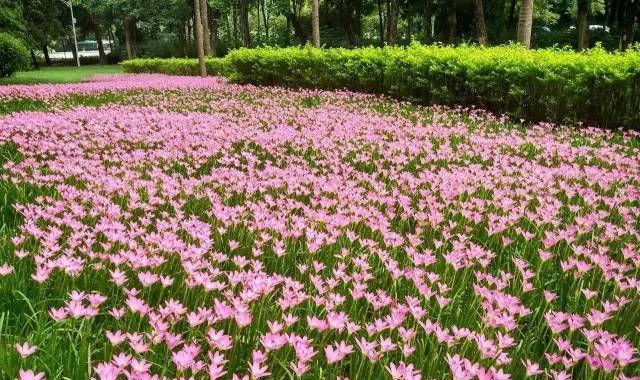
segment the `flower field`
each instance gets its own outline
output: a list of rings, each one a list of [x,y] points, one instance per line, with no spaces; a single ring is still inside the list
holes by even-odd
[[[0,116],[0,379],[45,379],[352,379],[640,379],[640,133],[519,124],[473,109],[417,106],[363,94],[235,85],[218,78],[167,77],[160,75],[100,76],[87,83],[0,87],[0,103],[13,112]]]

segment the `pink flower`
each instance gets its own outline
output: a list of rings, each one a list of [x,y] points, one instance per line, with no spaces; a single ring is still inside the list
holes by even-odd
[[[527,377],[536,376],[544,372],[540,369],[539,364],[531,362],[528,358],[526,361],[522,361],[525,366],[526,371],[526,375]]]
[[[276,350],[284,346],[289,341],[285,335],[268,332],[263,336],[261,337],[260,342],[264,347],[268,351],[272,350]]]
[[[118,345],[126,340],[126,334],[119,330],[115,332],[107,331],[105,332],[106,336],[110,343],[115,346]]]
[[[211,380],[215,380],[222,377],[228,372],[224,370],[224,365],[227,361],[221,353],[217,352],[213,354],[209,351],[208,355],[210,362],[208,369],[209,377],[210,375]]]
[[[121,372],[121,368],[114,364],[108,363],[100,363],[95,367],[95,372],[98,376],[98,380],[116,380],[118,376]]]
[[[553,292],[545,290],[544,291],[544,297],[546,301],[547,302],[551,302],[555,299],[557,295]]]
[[[179,370],[193,369],[196,364],[197,364],[195,358],[200,352],[200,347],[195,344],[189,344],[191,345],[186,345],[179,351],[172,353],[172,360],[178,369]]]
[[[35,353],[38,349],[36,346],[31,346],[27,343],[26,342],[21,345],[22,344],[16,344],[16,349],[22,358],[25,358]]]
[[[20,369],[19,372],[19,376],[17,380],[44,380],[45,376],[44,372],[37,373],[37,374],[32,371],[34,370],[24,370]]]
[[[222,351],[228,350],[232,347],[233,343],[231,336],[224,334],[224,331],[221,330],[209,329],[207,333],[207,341],[213,346]]]
[[[299,377],[300,377],[306,373],[310,368],[307,362],[298,361],[295,363],[291,363],[291,367],[295,374]]]
[[[565,371],[557,371],[551,370],[551,375],[554,380],[570,380],[571,378],[571,376]]]
[[[112,363],[119,368],[122,369],[129,365],[132,359],[132,356],[124,353],[121,353],[116,356],[112,357]]]
[[[401,361],[397,366],[393,363],[391,363],[385,367],[391,376],[395,380],[420,380],[421,376],[420,371],[416,370],[412,364],[407,365]]]
[[[250,363],[249,368],[251,375],[252,378],[258,379],[260,378],[269,376],[272,373],[268,372],[268,367],[264,366],[260,363],[255,361]]]
[[[326,358],[328,363],[332,364],[342,360],[345,356],[353,352],[353,345],[348,345],[343,341],[342,341],[335,344],[335,350],[333,346],[329,345],[324,348]]]
[[[582,294],[586,297],[584,298],[590,299],[597,295],[598,295],[598,293],[597,291],[593,291],[589,289],[584,288],[582,289],[581,290]]]
[[[7,263],[3,263],[5,264],[0,265],[0,276],[6,276],[13,272],[14,268],[13,266]]]

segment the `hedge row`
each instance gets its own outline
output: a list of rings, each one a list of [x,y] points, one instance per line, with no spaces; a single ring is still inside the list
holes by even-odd
[[[125,72],[134,73],[161,73],[173,75],[198,75],[199,71],[198,63],[197,59],[183,58],[141,58],[124,61],[122,65]],[[231,72],[230,67],[227,60],[223,58],[205,58],[205,64],[209,75],[215,75],[228,76]]]
[[[430,104],[472,105],[534,121],[578,122],[609,127],[640,128],[640,52],[636,50],[625,53],[608,53],[599,48],[583,53],[561,50],[528,50],[515,46],[485,48],[466,46],[459,47],[427,46],[415,44],[405,48],[369,48],[355,49],[273,48],[243,49],[232,52],[226,58],[217,60],[211,72],[227,75],[234,81],[264,85],[276,85],[332,89],[340,88],[379,93]],[[190,69],[178,73],[170,63],[176,60],[166,60],[167,64],[173,68],[160,68],[158,63],[143,66],[154,72],[194,74],[196,65],[195,60],[178,60]]]

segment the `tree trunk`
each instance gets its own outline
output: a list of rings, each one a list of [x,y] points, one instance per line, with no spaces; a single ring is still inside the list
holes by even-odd
[[[186,26],[186,22],[182,21],[180,25],[178,33],[179,42],[181,51],[182,57],[186,57],[187,55],[187,47]]]
[[[267,1],[263,0],[260,2],[260,6],[264,25],[265,29],[265,36],[268,41],[269,37],[269,25],[266,8],[266,2]]]
[[[358,46],[361,42],[362,32],[362,12],[364,5],[362,0],[355,0],[354,5],[354,9],[353,16],[354,14],[355,36],[355,41]]]
[[[319,17],[319,0],[312,0],[312,38],[314,47],[319,48],[320,46],[320,40]]]
[[[44,57],[45,65],[47,66],[51,66],[51,62],[48,50],[48,47],[45,43],[42,48]]]
[[[113,25],[109,24],[108,27],[108,37],[111,51],[113,51],[116,47],[116,42],[113,30]]]
[[[359,37],[361,30],[361,15],[359,10],[362,4],[357,0],[346,0],[345,3],[346,18],[345,19],[345,31],[347,35],[347,41],[348,47],[354,47],[358,45],[359,41]]]
[[[135,24],[127,15],[124,19],[125,45],[128,59],[132,59],[135,58],[135,46],[133,29]]]
[[[40,66],[37,60],[35,53],[33,49],[30,49],[30,53],[32,61],[33,66],[37,71],[40,67]]]
[[[475,23],[476,35],[479,45],[483,46],[487,44],[488,40],[487,36],[487,32],[485,22],[484,7],[483,0],[474,0],[475,10]]]
[[[457,39],[457,19],[456,0],[450,0],[447,11],[448,36],[447,40],[449,44],[454,44]]]
[[[424,0],[424,5],[422,26],[423,30],[423,42],[428,44],[433,42],[432,37],[432,28],[433,6],[433,0]]]
[[[199,71],[199,75],[203,77],[206,76],[205,56],[204,51],[203,31],[201,14],[200,0],[194,0],[194,22],[195,32],[196,48],[198,57]]]
[[[300,44],[305,44],[308,38],[305,30],[299,18],[291,11],[287,16],[288,23],[293,27],[293,31],[296,38]]]
[[[249,20],[249,7],[247,1],[249,0],[240,0],[240,24],[242,40],[243,47],[247,48],[251,47],[250,31]]]
[[[357,45],[357,41],[354,22],[353,21],[353,16],[351,15],[347,15],[346,20],[345,30],[347,37],[347,44],[349,48],[353,48]]]
[[[517,4],[517,0],[511,0],[509,14],[508,23],[507,28],[510,30],[516,26],[516,22],[515,13]]]
[[[215,56],[217,55],[218,42],[219,38],[218,34],[219,24],[220,13],[217,9],[209,8],[209,23],[210,23],[209,27],[210,31],[211,43],[212,55]]]
[[[74,62],[77,62],[78,51],[76,48],[76,46],[73,40],[73,36],[69,38],[69,43],[71,47],[72,53],[72,55]],[[66,55],[65,53],[65,57],[66,59]]]
[[[619,47],[621,51],[626,51],[629,46],[634,42],[635,25],[636,21],[638,4],[635,0],[626,0],[624,3],[624,9],[621,11],[622,15],[620,25],[620,40]]]
[[[382,0],[377,0],[378,14],[379,42],[381,47],[385,46],[384,45],[384,20],[383,13]]]
[[[605,4],[605,14],[606,16],[605,21],[605,25],[612,27],[615,21],[616,14],[617,8],[617,0],[614,0],[610,1],[606,1]]]
[[[531,48],[531,37],[533,22],[533,12],[534,0],[522,0],[521,5],[517,29],[517,41],[522,45],[527,48]]]
[[[203,30],[203,41],[204,53],[208,56],[212,55],[212,51],[210,33],[209,27],[208,12],[208,8],[209,8],[207,0],[200,0],[200,10],[201,22]]]
[[[588,49],[589,45],[588,30],[588,26],[589,22],[588,20],[590,4],[589,3],[590,0],[578,0],[577,5],[577,17],[576,21],[577,39],[577,50],[582,51]]]
[[[99,55],[99,62],[103,65],[107,63],[107,60],[103,44],[102,37],[102,31],[99,23],[95,23],[95,36],[97,44]]]
[[[234,46],[235,48],[239,47],[239,43],[238,30],[239,30],[238,21],[237,8],[234,3],[234,5],[230,8],[232,8],[233,29],[233,38]]]
[[[388,0],[387,19],[387,44],[394,47],[397,43],[398,20],[399,6],[398,0]]]

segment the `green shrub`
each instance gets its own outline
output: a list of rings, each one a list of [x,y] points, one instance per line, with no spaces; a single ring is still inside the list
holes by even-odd
[[[198,75],[198,63],[197,59],[183,58],[170,58],[166,59],[154,58],[142,58],[124,61],[122,65],[125,72],[136,73],[162,73],[172,75]],[[206,58],[205,61],[208,75],[228,75],[230,69],[226,59],[222,58]]]
[[[6,33],[0,33],[0,77],[7,77],[12,75],[17,71],[28,67],[29,61],[29,52],[21,41]]]
[[[233,69],[232,79],[242,82],[270,85],[282,85],[292,87],[308,87],[334,89],[339,88],[346,88],[354,90],[379,92],[383,91],[385,63],[387,59],[386,51],[379,48],[345,49],[341,48],[324,50],[307,47],[303,48],[273,48],[243,49],[232,52],[227,57]]]
[[[236,82],[294,87],[336,89],[344,88],[352,90],[386,94],[427,104],[464,105],[481,107],[496,112],[533,121],[575,122],[606,127],[625,127],[638,129],[640,125],[640,51],[632,50],[625,53],[608,53],[599,47],[583,53],[555,49],[527,50],[515,45],[488,48],[469,46],[451,47],[414,44],[405,48],[317,49],[308,47],[242,49],[234,51],[223,59],[208,59],[207,64],[210,74],[226,75]],[[197,61],[193,59],[152,60],[128,61],[124,63],[126,72],[161,72],[170,74],[193,75],[197,74]]]

